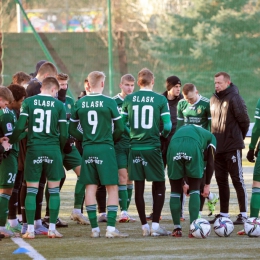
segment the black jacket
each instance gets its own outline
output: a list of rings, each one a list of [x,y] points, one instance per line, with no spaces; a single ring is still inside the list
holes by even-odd
[[[243,141],[245,137],[249,127],[250,121],[245,103],[241,96],[240,97],[238,89],[232,82],[229,87],[223,91],[218,93],[214,93],[210,100],[211,118],[212,116],[211,127],[211,132],[215,135],[217,142],[216,153],[222,153],[245,148]]]
[[[170,133],[168,137],[166,138],[170,141],[171,138],[175,132],[177,125],[177,105],[179,101],[179,100],[183,99],[183,95],[181,94],[173,100],[168,100],[167,97],[167,91],[161,94],[164,95],[166,98],[168,102],[170,111],[171,120],[172,124],[172,128]]]

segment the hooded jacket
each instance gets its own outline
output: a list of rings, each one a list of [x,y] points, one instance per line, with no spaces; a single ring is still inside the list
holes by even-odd
[[[216,136],[217,144],[216,153],[223,153],[245,148],[244,141],[243,141],[245,137],[249,127],[250,121],[245,103],[241,96],[240,97],[238,89],[232,82],[228,88],[218,93],[214,93],[210,100],[210,107],[212,120],[211,123],[211,132]]]

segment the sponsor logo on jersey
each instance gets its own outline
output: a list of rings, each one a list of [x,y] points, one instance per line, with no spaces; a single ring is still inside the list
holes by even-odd
[[[48,156],[42,156],[38,157],[38,158],[33,160],[33,164],[40,164],[44,162],[50,164],[54,163],[53,162],[53,159],[49,159]]]
[[[85,163],[88,164],[94,163],[97,164],[101,165],[103,162],[103,160],[101,160],[97,157],[91,156],[86,160],[85,159]]]
[[[8,131],[12,131],[13,129],[13,128],[11,123],[7,123],[6,126]]]
[[[183,159],[188,160],[186,161],[190,161],[192,158],[192,157],[187,155],[186,153],[182,152],[178,153],[177,152],[176,156],[173,157],[173,161],[177,161]]]
[[[148,164],[149,163],[145,161],[142,157],[138,156],[137,156],[133,159],[133,163],[135,164],[140,163],[142,163],[143,166],[147,166]]]

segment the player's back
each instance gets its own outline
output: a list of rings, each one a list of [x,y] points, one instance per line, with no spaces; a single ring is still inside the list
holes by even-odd
[[[83,144],[100,144],[105,143],[113,145],[112,126],[112,120],[120,116],[118,111],[116,102],[112,98],[105,96],[101,94],[91,94],[81,98],[81,99],[76,102],[75,109],[76,112],[80,121],[81,126],[83,130]]]
[[[179,138],[183,138],[188,137],[193,139],[197,141],[199,145],[202,150],[206,149],[208,145],[212,144],[212,145],[216,146],[216,141],[214,135],[207,130],[201,127],[201,126],[194,125],[190,124],[192,125],[185,125],[180,128],[177,130],[172,138],[171,142]]]
[[[123,113],[128,113],[128,117],[130,128],[131,147],[137,146],[160,147],[159,133],[160,121],[161,115],[168,113],[169,115],[169,111],[167,99],[162,95],[156,93],[152,91],[142,89],[126,97],[123,106]]]
[[[66,122],[64,105],[58,100],[49,95],[40,94],[35,96],[28,98],[23,102],[21,111],[21,115],[23,114],[29,116],[28,125],[28,139],[27,146],[35,146],[44,145],[44,146],[60,145],[59,140],[59,124],[62,120]]]

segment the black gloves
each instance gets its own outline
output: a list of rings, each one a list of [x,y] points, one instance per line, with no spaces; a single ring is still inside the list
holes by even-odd
[[[254,161],[255,163],[254,154],[254,150],[252,149],[250,149],[247,154],[246,159],[247,157],[248,161],[253,163]]]
[[[63,149],[63,151],[66,155],[67,154],[71,153],[73,144],[74,144],[74,138],[69,138],[66,143]]]

